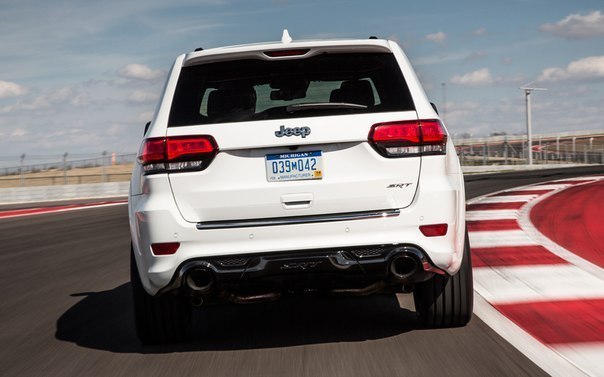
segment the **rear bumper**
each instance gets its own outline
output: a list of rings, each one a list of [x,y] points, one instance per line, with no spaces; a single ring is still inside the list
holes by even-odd
[[[129,202],[130,225],[134,251],[143,285],[149,294],[154,295],[171,283],[184,264],[194,261],[206,261],[217,258],[226,258],[245,254],[261,256],[276,253],[286,253],[299,254],[314,250],[350,248],[369,245],[411,245],[424,253],[434,266],[451,274],[455,274],[460,265],[465,231],[463,182],[461,176],[447,176],[443,174],[421,174],[421,185],[411,206],[392,210],[396,215],[386,216],[380,211],[380,215],[362,219],[323,219],[319,222],[308,221],[308,217],[281,218],[280,221],[304,220],[304,223],[288,224],[234,224],[196,223],[184,221],[175,204],[168,180],[160,176],[146,177],[147,188],[142,195],[131,195]],[[420,232],[419,225],[445,223],[449,225],[449,231],[444,237],[426,237]],[[151,250],[151,243],[180,242],[180,247],[174,255],[154,255]],[[424,158],[423,165],[442,164],[441,159]],[[438,172],[434,166],[425,170]],[[205,225],[211,225],[214,229],[203,229]]]
[[[201,297],[205,300],[220,299],[241,303],[264,301],[276,298],[285,292],[296,292],[319,291],[333,294],[362,295],[373,293],[394,286],[424,281],[436,273],[442,274],[446,273],[435,267],[423,251],[412,245],[376,245],[354,248],[343,248],[288,252],[275,252],[268,254],[250,254],[194,259],[186,262],[179,266],[170,283],[157,294],[174,293],[180,295]]]

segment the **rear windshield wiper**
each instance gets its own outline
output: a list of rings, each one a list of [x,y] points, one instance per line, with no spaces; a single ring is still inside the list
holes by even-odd
[[[358,110],[365,109],[368,107],[365,105],[349,103],[342,103],[320,102],[316,103],[304,103],[294,104],[287,106],[286,111],[291,113],[296,112],[310,110],[321,110],[344,109],[356,109]]]

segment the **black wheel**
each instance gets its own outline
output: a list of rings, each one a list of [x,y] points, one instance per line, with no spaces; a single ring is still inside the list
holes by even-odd
[[[444,275],[436,275],[428,281],[421,283],[415,285],[413,293],[416,310],[419,319],[422,325],[427,328],[444,328],[465,326],[470,320],[472,316],[473,306],[473,283],[471,257],[470,248],[467,231],[465,237],[464,255],[460,269],[454,276]]]
[[[131,251],[131,260],[130,267],[134,309],[134,316],[137,336],[143,344],[155,344],[175,342],[179,342],[185,340],[190,332],[192,307],[185,299],[175,296],[169,294],[158,297],[151,296],[144,289],[141,282],[134,257],[133,251]]]

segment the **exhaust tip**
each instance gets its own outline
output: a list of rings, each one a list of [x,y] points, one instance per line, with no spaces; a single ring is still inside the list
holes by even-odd
[[[214,283],[214,276],[212,272],[206,269],[200,268],[191,271],[187,274],[186,281],[187,286],[192,290],[201,293],[206,292],[210,290]]]
[[[413,257],[406,255],[401,255],[403,256],[398,256],[393,259],[390,264],[390,271],[393,276],[399,280],[403,280],[407,279],[416,273],[418,269],[419,265],[417,260]]]

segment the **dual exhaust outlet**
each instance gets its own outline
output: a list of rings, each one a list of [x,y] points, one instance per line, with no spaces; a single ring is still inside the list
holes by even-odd
[[[404,281],[409,280],[412,276],[418,272],[420,265],[416,258],[407,254],[396,255],[390,262],[389,267],[389,273],[390,277],[398,281]],[[201,294],[207,293],[211,290],[215,283],[216,279],[213,272],[206,268],[199,267],[193,269],[187,273],[185,282],[189,289],[196,293]]]
[[[394,258],[391,261],[389,267],[390,276],[399,281],[405,281],[411,278],[418,270],[420,266],[416,257],[405,254],[394,256]]]
[[[208,269],[204,268],[193,268],[186,276],[186,285],[194,292],[202,294],[210,291],[213,286],[215,282],[215,278],[213,272]]]

